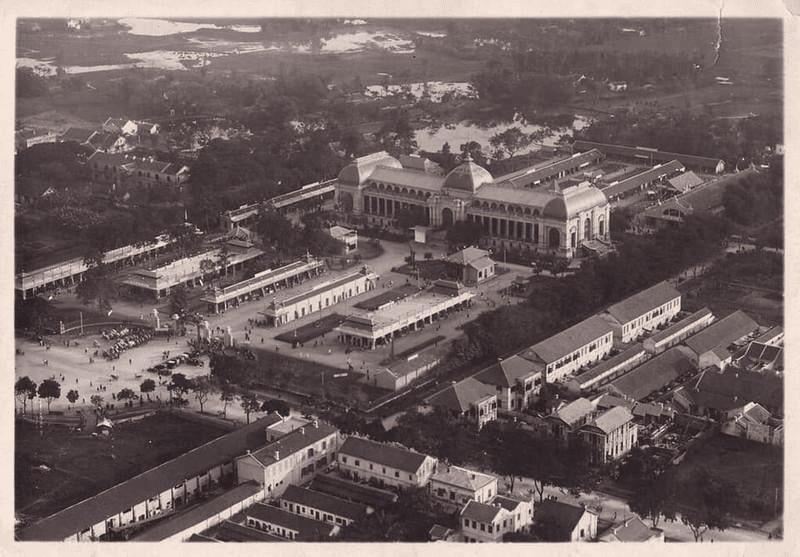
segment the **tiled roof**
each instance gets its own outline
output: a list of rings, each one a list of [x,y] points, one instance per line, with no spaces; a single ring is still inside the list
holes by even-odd
[[[575,506],[549,499],[547,499],[535,506],[534,515],[534,522],[545,521],[551,522],[558,530],[563,540],[569,540],[572,533],[586,511],[583,507]]]
[[[755,331],[758,327],[757,323],[742,311],[738,310],[733,313],[719,320],[686,340],[685,344],[699,356],[718,347],[727,348],[730,344]]]
[[[468,265],[478,270],[482,269],[486,269],[491,267],[495,265],[495,263],[490,257],[486,256],[479,259],[471,261]]]
[[[703,180],[691,171],[689,171],[669,180],[668,179],[670,185],[675,189],[682,193],[686,192],[703,183]]]
[[[468,519],[483,523],[491,523],[497,516],[501,509],[499,505],[496,506],[489,504],[480,503],[471,499],[461,512],[461,519]]]
[[[631,410],[637,404],[633,401],[631,401],[608,394],[605,394],[599,398],[596,403],[597,407],[601,409],[606,409],[621,406]]]
[[[514,188],[507,185],[487,184],[481,187],[474,196],[474,201],[483,201],[501,203],[506,205],[513,204],[542,209],[555,197],[553,192],[540,189]]]
[[[666,161],[674,159],[678,159],[685,164],[695,166],[700,166],[706,168],[715,166],[721,159],[661,151],[650,148],[601,143],[582,140],[576,140],[573,145],[573,149],[577,151],[584,151],[590,149],[599,149],[601,152],[636,157],[645,160],[651,158],[655,161]]]
[[[278,461],[274,458],[277,450],[280,461],[286,458],[290,455],[302,450],[334,433],[339,432],[336,428],[324,422],[317,421],[317,426],[310,424],[295,430],[285,435],[276,441],[252,453],[251,456],[254,457],[266,467]]]
[[[265,439],[265,422],[259,420],[207,443],[184,454],[35,523],[21,533],[22,539],[44,541],[61,541],[118,513],[170,488],[188,478],[193,477],[223,463],[229,462],[249,449],[264,445]]]
[[[657,529],[652,529],[645,524],[639,517],[634,516],[624,520],[622,523],[612,526],[604,533],[599,537],[600,541],[633,542],[645,542],[653,538],[661,535],[662,531]]]
[[[493,504],[497,504],[501,506],[504,510],[510,511],[514,511],[520,504],[525,503],[525,501],[514,497],[503,495],[497,495],[492,501]]]
[[[220,525],[216,535],[216,539],[227,542],[231,541],[236,542],[288,542],[288,539],[270,534],[266,532],[227,520]]]
[[[431,482],[438,482],[461,487],[474,491],[478,490],[493,482],[497,482],[496,476],[455,466],[439,466],[438,470],[431,478]]]
[[[681,346],[676,346],[642,364],[625,375],[611,383],[616,390],[628,397],[635,400],[639,400],[664,387],[687,371],[695,369],[687,349]]]
[[[519,187],[527,187],[536,186],[535,182],[546,180],[558,175],[562,171],[574,169],[589,165],[596,160],[602,157],[601,152],[595,149],[592,149],[582,153],[577,153],[567,158],[551,162],[549,161],[543,165],[537,165],[533,167],[499,177],[495,181],[495,183],[507,183]]]
[[[473,247],[468,247],[447,257],[447,262],[454,263],[461,265],[467,265],[475,261],[488,256],[488,251]]]
[[[524,358],[518,355],[513,355],[494,364],[478,373],[475,378],[484,384],[496,386],[509,387],[516,385],[517,381],[533,373],[539,372],[543,369],[541,365]]]
[[[624,300],[609,307],[606,311],[621,324],[625,324],[638,318],[676,298],[680,298],[681,294],[671,285],[667,282],[663,281],[634,295],[629,297]]]
[[[628,409],[623,406],[616,406],[608,410],[596,418],[591,425],[608,434],[616,430],[633,419],[633,415]]]
[[[94,130],[79,128],[69,127],[61,136],[61,141],[74,141],[80,143],[84,143],[88,141],[91,136],[95,133]]]
[[[320,538],[329,537],[334,528],[332,525],[288,512],[273,506],[261,503],[257,503],[245,511],[246,516],[298,532],[296,540],[301,541],[313,541]]]
[[[579,398],[565,405],[556,412],[556,416],[569,425],[572,425],[580,420],[594,411],[594,406],[587,398]]]
[[[459,412],[465,412],[469,410],[472,405],[490,396],[495,396],[495,389],[483,383],[472,377],[468,377],[463,380],[456,383],[452,384],[445,389],[428,398],[426,401],[429,405],[442,407]]]
[[[555,362],[594,341],[613,331],[610,324],[599,316],[595,315],[529,348],[521,353],[523,357],[533,360],[537,357],[547,364]]]
[[[380,464],[384,464],[410,473],[416,473],[428,457],[423,454],[412,451],[408,449],[351,436],[344,442],[339,451],[341,456],[349,456]]]
[[[319,474],[314,477],[309,487],[313,490],[323,492],[344,499],[379,509],[383,508],[397,500],[397,494],[389,491],[383,490],[362,484],[358,484],[335,476]]]
[[[365,505],[351,502],[332,495],[293,485],[290,485],[285,491],[281,497],[283,501],[291,502],[353,520],[357,520],[363,518],[366,514],[367,509]]]
[[[784,390],[782,378],[773,374],[741,371],[730,368],[723,373],[717,373],[709,371],[704,372],[691,387],[687,387],[684,392],[688,395],[700,406],[720,410],[728,410],[742,406],[748,402],[756,402],[773,412],[782,414]]]

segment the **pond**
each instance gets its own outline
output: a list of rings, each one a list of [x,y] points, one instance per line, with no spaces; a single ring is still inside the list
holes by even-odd
[[[457,124],[450,124],[417,130],[414,136],[421,151],[439,152],[445,142],[449,143],[451,152],[458,152],[461,145],[473,140],[480,144],[484,153],[490,154],[491,148],[489,140],[494,135],[505,131],[510,128],[517,127],[525,134],[529,134],[543,130],[542,126],[524,123],[520,119],[516,121],[496,124],[489,126],[479,126],[467,121],[463,121]],[[545,145],[551,146],[555,144],[561,135],[582,129],[591,123],[590,119],[582,116],[576,116],[571,126],[556,130],[541,142]],[[520,153],[538,149],[534,144],[531,148]]]

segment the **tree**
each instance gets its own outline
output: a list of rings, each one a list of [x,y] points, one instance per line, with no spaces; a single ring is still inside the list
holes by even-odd
[[[50,411],[50,406],[52,401],[61,397],[61,384],[51,377],[41,382],[38,388],[38,396],[46,400],[48,408],[48,414]]]
[[[116,396],[117,400],[135,399],[137,396],[133,390],[129,388],[123,388]]]
[[[235,399],[235,393],[229,384],[225,383],[222,387],[220,395],[220,399],[223,403],[223,417],[225,418],[227,415],[227,405]]]
[[[204,404],[209,398],[211,391],[211,385],[206,377],[198,377],[192,381],[191,388],[194,394],[195,398],[198,402],[200,406],[200,413],[204,413]]]
[[[74,404],[79,398],[79,394],[78,391],[73,389],[68,392],[66,396],[70,403]]]
[[[188,393],[191,388],[191,382],[183,373],[176,373],[171,376],[171,381],[167,387],[173,398],[176,399],[180,403],[184,402],[183,396]]]
[[[102,408],[104,400],[104,398],[100,395],[95,394],[90,397],[90,401],[92,405],[96,406],[94,407]]]
[[[147,395],[148,400],[150,400],[150,393],[154,392],[156,387],[156,382],[152,379],[146,379],[141,383],[140,388],[140,392]]]
[[[37,391],[37,385],[28,376],[24,376],[16,381],[15,386],[15,395],[23,404],[23,414],[26,414],[26,409],[27,401],[35,398]]]
[[[670,471],[665,471],[655,478],[640,482],[635,491],[633,497],[629,502],[630,509],[638,514],[643,518],[651,520],[653,528],[657,528],[661,519],[674,520],[676,516],[675,507],[675,492],[676,486],[674,473]]]
[[[250,422],[250,415],[252,412],[256,412],[260,411],[261,404],[253,393],[245,393],[241,398],[241,406],[244,411],[246,415],[247,424],[251,423]]]
[[[681,486],[681,491],[688,498],[686,508],[681,511],[681,520],[692,532],[696,542],[708,529],[717,529],[721,531],[729,527],[731,522],[727,514],[735,509],[738,501],[736,485],[727,480],[720,478],[706,468],[701,468]]]
[[[274,412],[276,412],[282,416],[288,416],[291,410],[289,406],[285,401],[276,399],[268,399],[263,402],[261,407],[261,411],[268,414]]]
[[[172,289],[170,301],[171,301],[171,310],[173,314],[177,314],[179,316],[183,315],[186,311],[188,307],[188,299],[187,288],[185,284],[181,284]]]
[[[514,126],[502,132],[494,135],[490,138],[490,145],[496,149],[503,148],[508,154],[511,159],[516,152],[529,146],[532,140],[530,136],[522,132],[519,127]]]

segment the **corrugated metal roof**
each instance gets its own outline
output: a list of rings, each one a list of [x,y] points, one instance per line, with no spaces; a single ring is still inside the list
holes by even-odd
[[[633,420],[633,415],[628,409],[623,406],[615,406],[599,416],[593,421],[591,425],[598,428],[606,434],[613,432],[627,423]]]
[[[610,383],[616,390],[634,400],[639,400],[664,387],[687,371],[694,369],[688,350],[682,346],[672,348],[637,367],[622,377]]]
[[[758,324],[741,310],[738,310],[708,326],[685,341],[686,345],[699,356],[718,347],[726,348],[732,343],[753,332],[758,328]]]
[[[314,541],[321,537],[329,537],[334,528],[332,525],[288,512],[273,506],[261,503],[256,503],[245,512],[246,516],[298,532],[296,539],[298,541]]]
[[[364,505],[351,502],[332,495],[293,485],[290,485],[281,496],[281,500],[305,506],[328,513],[347,518],[351,520],[357,520],[363,518],[366,514],[368,508]]]

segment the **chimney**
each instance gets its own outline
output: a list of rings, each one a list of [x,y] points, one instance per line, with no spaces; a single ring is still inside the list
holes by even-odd
[[[301,426],[300,429],[300,433],[301,435],[305,435],[305,427]]]
[[[274,452],[274,459],[277,461],[281,460],[280,459],[280,452],[279,448],[276,448]]]
[[[247,449],[246,452],[247,455],[250,455],[251,453],[250,449]]]
[[[319,428],[319,424],[318,420],[314,419],[312,423],[314,428],[317,429]]]

